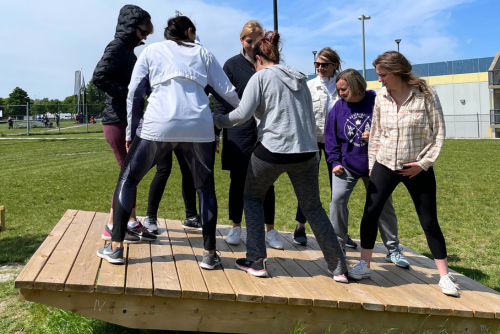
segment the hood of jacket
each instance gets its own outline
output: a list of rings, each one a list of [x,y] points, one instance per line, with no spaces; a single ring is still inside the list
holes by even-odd
[[[273,65],[265,68],[272,71],[291,91],[299,91],[306,82],[307,76],[293,68],[286,65],[279,64],[277,65]]]
[[[137,6],[133,5],[126,5],[121,8],[119,15],[116,29],[115,38],[118,38],[122,40],[132,49],[136,47],[140,41],[136,33],[139,23],[145,19],[150,17],[149,13],[141,8]]]

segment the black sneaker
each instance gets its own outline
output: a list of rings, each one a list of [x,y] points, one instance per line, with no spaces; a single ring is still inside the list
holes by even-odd
[[[138,236],[134,235],[133,235],[127,230],[125,234],[125,238],[123,242],[125,244],[134,244],[140,242],[140,238]],[[102,239],[107,241],[111,241],[111,238],[112,230],[110,230],[107,224],[106,224],[105,228],[102,234]]]
[[[158,221],[156,216],[146,216],[143,226],[148,230],[148,232],[158,235]]]
[[[182,227],[187,230],[196,230],[201,231],[202,229],[202,225],[201,220],[199,216],[194,217],[196,218],[186,218],[183,223]]]
[[[97,256],[106,260],[110,263],[113,264],[124,264],[125,260],[123,256],[124,248],[125,247],[116,247],[116,248],[112,250],[111,247],[111,243],[109,243],[104,246],[100,247],[98,251],[97,252]]]
[[[138,225],[133,228],[127,227],[127,231],[131,234],[135,236],[140,238],[141,241],[155,241],[157,238],[157,236],[149,232],[147,228],[146,228],[139,222],[138,221]]]
[[[236,266],[240,269],[249,273],[254,276],[262,277],[267,276],[266,263],[267,259],[262,258],[256,261],[249,261],[245,258],[241,258],[236,261]]]
[[[204,269],[208,269],[211,270],[215,268],[217,266],[221,265],[221,261],[219,256],[216,250],[216,254],[204,253],[202,262],[200,263],[200,267]]]
[[[348,238],[346,242],[346,247],[353,248],[357,248],[357,243],[353,241],[349,235],[348,234]]]
[[[293,239],[294,243],[299,245],[306,246],[307,246],[307,237],[306,235],[305,228],[301,228],[298,226],[297,226],[294,232],[294,236]]]

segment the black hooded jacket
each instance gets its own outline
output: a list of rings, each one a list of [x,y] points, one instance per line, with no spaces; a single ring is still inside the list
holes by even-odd
[[[138,25],[145,19],[150,17],[149,13],[137,6],[133,5],[126,5],[121,8],[116,29],[115,39],[108,44],[101,59],[98,63],[94,71],[92,80],[95,85],[106,93],[106,99],[102,122],[104,124],[109,124],[122,121],[127,121],[127,111],[126,102],[128,90],[128,86],[130,82],[133,69],[137,59],[134,53],[134,49],[140,41],[136,34]]]

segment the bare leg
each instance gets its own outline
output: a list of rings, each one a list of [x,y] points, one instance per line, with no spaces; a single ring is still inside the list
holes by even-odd
[[[269,231],[274,230],[274,224],[266,224],[266,231],[269,232]]]
[[[361,260],[363,260],[368,264],[367,267],[370,268],[370,263],[372,258],[373,250],[374,249],[367,249],[361,248]]]
[[[438,269],[440,276],[443,276],[448,274],[448,269],[447,258],[443,259],[436,259],[434,260]]]
[[[299,228],[305,228],[306,224],[305,226],[305,223],[303,223],[297,222]]]
[[[115,249],[117,247],[123,247],[123,242],[112,242],[112,249]]]
[[[233,228],[237,227],[241,227],[241,223],[238,224],[234,223],[233,224]]]
[[[129,219],[129,222],[133,222],[137,221],[136,212],[136,208],[134,208],[136,207],[132,208],[131,215]]]

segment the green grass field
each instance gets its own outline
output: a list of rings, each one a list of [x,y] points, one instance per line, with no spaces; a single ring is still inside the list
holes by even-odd
[[[118,177],[119,169],[110,148],[101,133],[38,136],[43,139],[17,140],[0,140],[0,205],[5,205],[7,231],[0,233],[0,266],[11,263],[26,263],[67,209],[72,209],[107,212],[110,205],[110,198]],[[500,292],[500,230],[498,226],[500,219],[500,184],[498,173],[500,162],[500,140],[447,140],[435,169],[438,182],[438,215],[447,242],[450,267]],[[135,333],[137,332],[41,305],[17,301],[17,292],[11,280],[0,284],[0,332],[11,333],[22,332],[45,333]],[[394,193],[393,200],[398,215],[400,240],[404,245],[431,257],[412,202],[405,188],[401,184]],[[280,230],[292,231],[295,226],[296,199],[288,177],[284,175],[276,183],[276,227]],[[184,219],[184,208],[181,193],[181,176],[176,161],[160,209],[159,216],[174,219]],[[229,172],[221,170],[219,157],[216,166],[216,188],[219,206],[219,224],[228,224],[228,198]],[[353,193],[350,203],[350,232],[353,237],[359,237],[359,226],[365,198],[365,192],[360,183]],[[148,187],[153,175],[151,171],[139,186],[137,201],[137,215],[145,215],[146,211]],[[322,161],[320,179],[323,207],[328,211],[330,191],[326,166]],[[5,131],[2,124],[0,134]]]
[[[53,122],[53,128],[44,128],[41,122],[37,121],[30,121],[30,124],[36,125],[36,127],[30,127],[30,136],[38,136],[42,135],[46,136],[57,136],[61,134],[87,134],[87,128],[86,124],[75,124],[75,119],[64,119],[60,121],[60,134],[58,129],[56,126],[55,122],[52,118],[50,121]],[[26,136],[27,132],[26,126],[24,122],[24,128],[19,128],[9,129],[7,123],[0,124],[0,137],[21,137]],[[88,129],[89,133],[102,133],[102,124],[89,124]]]

